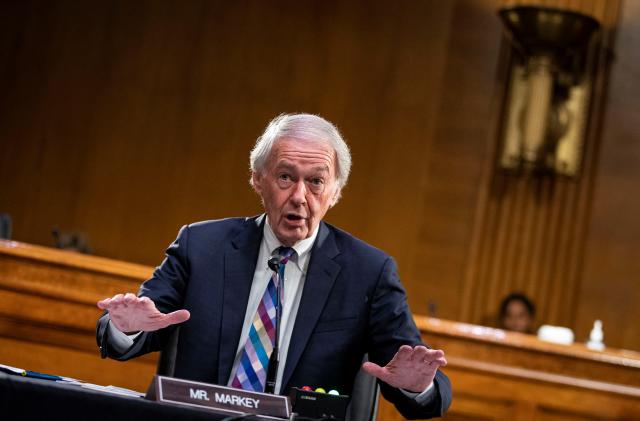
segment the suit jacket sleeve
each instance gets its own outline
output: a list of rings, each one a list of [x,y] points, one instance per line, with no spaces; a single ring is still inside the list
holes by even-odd
[[[156,268],[151,278],[143,283],[139,291],[138,296],[146,296],[152,299],[160,312],[167,313],[182,308],[183,298],[189,274],[189,268],[187,256],[189,230],[188,226],[183,226],[180,231],[177,238],[166,250],[166,257],[160,266]],[[119,353],[112,347],[108,332],[109,315],[105,313],[97,322],[97,341],[102,359],[108,357],[123,361],[154,351],[161,350],[175,328],[174,326],[153,332],[144,332],[135,339],[132,347],[124,353]]]
[[[389,363],[401,345],[423,345],[419,332],[414,322],[406,300],[406,293],[400,282],[397,272],[396,265],[392,258],[388,258],[383,265],[371,302],[370,331],[369,357],[371,361],[383,366]],[[420,405],[413,399],[405,395],[400,390],[380,381],[381,391],[385,398],[394,404],[400,413],[407,419],[427,418],[441,416],[451,404],[451,387],[450,382],[446,375],[439,370],[434,380],[436,396],[424,405]]]

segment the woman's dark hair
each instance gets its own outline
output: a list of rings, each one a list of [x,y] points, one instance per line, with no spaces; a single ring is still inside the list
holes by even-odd
[[[535,316],[535,306],[531,300],[525,295],[521,293],[511,293],[504,298],[501,303],[500,308],[500,319],[504,319],[506,315],[507,309],[510,303],[515,301],[519,301],[524,304],[527,310],[532,317]]]

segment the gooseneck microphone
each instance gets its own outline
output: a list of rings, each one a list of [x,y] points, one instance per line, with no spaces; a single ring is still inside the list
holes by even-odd
[[[274,346],[269,360],[265,385],[265,393],[269,393],[273,394],[275,391],[276,380],[279,363],[279,338],[282,307],[281,298],[281,286],[284,276],[280,268],[284,266],[280,263],[280,259],[277,257],[272,257],[267,262],[270,269],[275,273],[277,278],[276,287],[276,325]]]
[[[277,274],[278,272],[280,263],[279,262],[279,258],[277,257],[273,257],[268,260],[268,267]]]

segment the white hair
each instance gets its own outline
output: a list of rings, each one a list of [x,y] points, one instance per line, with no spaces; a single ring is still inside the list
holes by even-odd
[[[336,177],[340,190],[346,185],[351,167],[351,155],[348,146],[335,126],[320,116],[311,114],[281,114],[270,122],[262,135],[258,138],[254,147],[250,154],[250,168],[253,173],[262,173],[276,141],[282,138],[290,138],[302,141],[316,141],[327,142],[334,150],[337,156],[336,169]]]

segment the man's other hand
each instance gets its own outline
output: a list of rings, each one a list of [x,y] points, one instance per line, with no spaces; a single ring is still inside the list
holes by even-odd
[[[147,297],[138,297],[130,292],[126,294],[118,294],[111,298],[107,298],[98,302],[97,305],[101,310],[107,310],[111,321],[118,330],[127,333],[132,333],[142,331],[153,331],[161,329],[174,324],[182,323],[190,318],[190,313],[186,310],[179,310],[166,314],[160,312],[156,307],[153,301]]]
[[[432,382],[438,368],[447,364],[443,350],[432,350],[422,346],[412,347],[408,345],[402,345],[393,358],[384,368],[374,363],[368,362],[363,363],[363,369],[369,374],[396,388],[401,388],[411,392],[420,393],[424,391]]]

